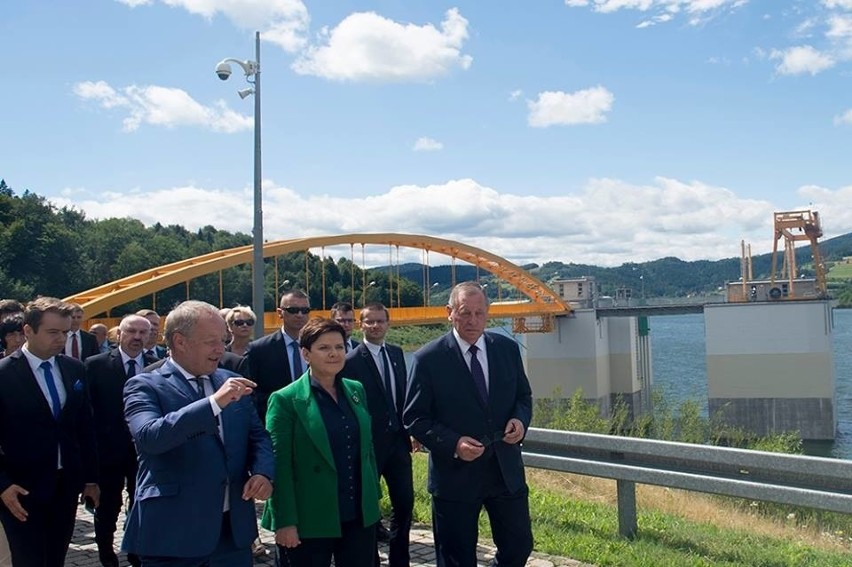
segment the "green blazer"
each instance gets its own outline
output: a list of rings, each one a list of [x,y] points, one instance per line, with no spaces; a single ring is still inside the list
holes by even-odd
[[[275,480],[273,494],[265,505],[261,526],[272,531],[289,526],[296,526],[300,538],[341,537],[341,528],[339,514],[337,482],[338,477],[327,433],[319,407],[311,389],[309,376],[306,371],[298,380],[275,392],[269,397],[266,426],[271,435],[275,456]],[[365,527],[373,524],[380,519],[379,505],[380,491],[371,433],[371,420],[363,387],[358,381],[343,379],[342,384],[344,392],[358,420],[360,435],[362,515]]]

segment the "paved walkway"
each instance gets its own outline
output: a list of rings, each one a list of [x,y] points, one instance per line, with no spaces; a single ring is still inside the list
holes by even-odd
[[[65,567],[100,567],[94,537],[93,517],[81,506],[78,511],[76,528],[66,560]],[[432,533],[426,526],[416,526],[411,533],[411,567],[436,567]],[[548,556],[536,553],[527,563],[527,567],[594,567],[571,559]],[[261,538],[266,550],[266,555],[256,558],[254,565],[274,565],[274,540],[271,532],[262,530]],[[480,543],[478,552],[480,565],[489,565],[494,553],[493,547]],[[386,559],[386,545],[381,545],[380,552],[382,559]],[[120,525],[116,545],[120,544],[121,529]],[[122,565],[128,565],[122,556]]]

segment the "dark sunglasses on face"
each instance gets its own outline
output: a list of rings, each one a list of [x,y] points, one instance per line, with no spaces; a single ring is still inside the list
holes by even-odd
[[[245,320],[235,319],[232,323],[232,325],[237,327],[248,326],[253,326],[255,322],[255,321],[251,319]]]
[[[283,307],[282,310],[290,314],[295,314],[299,313],[304,314],[309,314],[311,310],[311,307]]]

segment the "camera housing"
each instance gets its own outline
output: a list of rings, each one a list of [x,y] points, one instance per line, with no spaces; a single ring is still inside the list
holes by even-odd
[[[231,66],[225,62],[220,62],[216,67],[216,73],[219,78],[224,81],[228,79],[232,73]]]

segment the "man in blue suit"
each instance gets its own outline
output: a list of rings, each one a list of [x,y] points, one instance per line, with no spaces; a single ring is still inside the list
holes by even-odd
[[[497,567],[523,567],[533,546],[529,513],[528,494],[520,446],[532,417],[532,395],[517,344],[506,336],[485,332],[488,313],[488,302],[482,288],[473,281],[457,285],[451,292],[447,311],[454,330],[418,350],[414,356],[403,420],[410,433],[430,450],[428,488],[432,496],[433,529],[438,567],[473,567],[477,565],[478,518],[483,505],[488,514],[497,551],[492,566]]]
[[[271,494],[274,475],[274,459],[269,435],[260,422],[251,398],[255,383],[217,366],[225,347],[226,326],[216,307],[200,301],[186,301],[175,308],[166,318],[165,337],[171,356],[159,369],[130,378],[124,388],[125,416],[139,456],[135,501],[127,520],[123,549],[141,556],[143,567],[163,566],[188,567],[246,567],[252,565],[251,544],[258,535],[254,499],[266,500]]]

